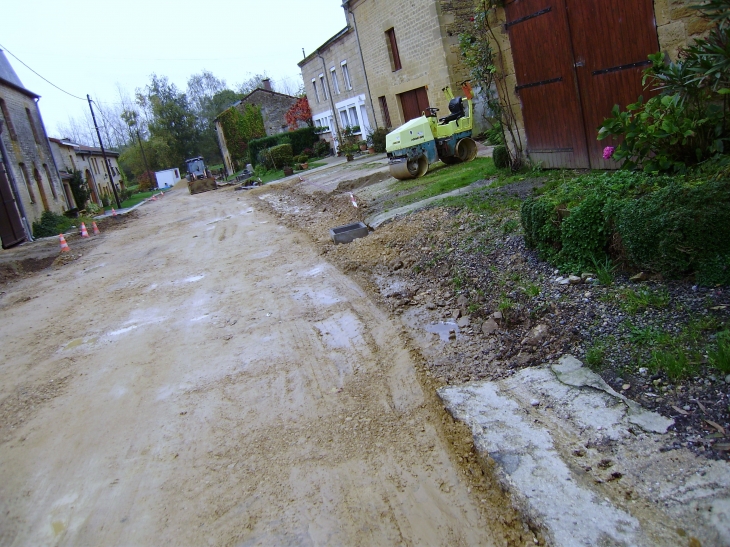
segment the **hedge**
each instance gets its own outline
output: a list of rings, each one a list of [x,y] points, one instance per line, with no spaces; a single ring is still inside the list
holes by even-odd
[[[319,140],[319,136],[315,134],[315,129],[311,127],[304,128],[259,139],[252,140],[248,143],[250,161],[255,164],[258,160],[258,156],[260,151],[283,144],[291,144],[293,155],[300,155],[305,149],[310,148]]]
[[[537,250],[542,258],[565,270],[577,273],[609,258],[621,262],[629,268],[660,273],[666,277],[675,278],[695,274],[698,282],[705,284],[730,284],[730,181],[692,181],[620,171],[601,175],[586,175],[547,191],[541,196],[528,198],[522,205],[521,216],[527,246]]]

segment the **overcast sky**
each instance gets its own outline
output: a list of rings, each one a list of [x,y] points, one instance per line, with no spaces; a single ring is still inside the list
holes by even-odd
[[[6,55],[25,87],[40,95],[40,107],[49,136],[58,136],[58,123],[66,124],[69,116],[80,118],[88,105],[59,91],[19,63],[8,51],[53,83],[74,95],[85,98],[87,93],[100,102],[119,102],[117,83],[130,93],[148,83],[150,74],[165,75],[181,89],[185,89],[189,76],[207,69],[232,87],[254,74],[266,72],[274,81],[286,79],[296,86],[301,78],[297,64],[302,58],[302,47],[308,54],[346,26],[341,0],[217,0],[197,1],[129,0],[122,2],[75,0],[35,0],[31,2],[3,2],[0,41]]]

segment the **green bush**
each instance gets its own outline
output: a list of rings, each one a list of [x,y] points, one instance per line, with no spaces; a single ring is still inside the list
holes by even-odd
[[[317,157],[323,157],[327,156],[331,154],[331,147],[330,143],[325,140],[318,140],[314,145],[314,152]]]
[[[388,129],[379,127],[369,133],[367,141],[368,145],[372,145],[376,153],[382,153],[386,152],[386,137],[388,133]]]
[[[506,146],[502,145],[498,145],[493,150],[493,160],[495,165],[498,169],[502,169],[510,167],[510,157],[508,152]]]
[[[608,263],[612,259],[637,269],[659,272],[668,277],[680,277],[695,273],[698,282],[705,284],[730,284],[730,181],[692,181],[647,175],[637,172],[618,171],[613,173],[584,175],[548,191],[541,196],[528,198],[521,207],[521,219],[527,246],[537,250],[542,258],[565,270],[577,272],[595,267],[596,263]]]
[[[259,162],[261,157],[260,152],[266,149],[272,148],[282,144],[291,144],[292,154],[300,155],[306,149],[317,145],[319,136],[315,134],[315,128],[307,127],[297,130],[259,139],[252,140],[248,143],[249,151],[249,156],[253,164]]]
[[[691,185],[686,183],[675,182],[639,200],[626,202],[616,213],[616,228],[627,256],[631,263],[674,278],[692,272],[697,272],[699,282],[730,284],[730,270],[727,265],[730,254],[730,181],[724,180]]]
[[[55,236],[65,232],[73,225],[73,221],[69,218],[49,211],[44,211],[42,214],[40,219],[32,224],[33,237],[37,238]]]
[[[294,163],[293,159],[292,144],[282,144],[268,149],[268,155],[274,167],[278,169],[286,166],[290,166]]]

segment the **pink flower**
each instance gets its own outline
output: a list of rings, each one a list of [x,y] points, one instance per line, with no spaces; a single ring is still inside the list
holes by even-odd
[[[604,148],[603,154],[603,158],[606,159],[610,159],[612,158],[615,151],[615,147],[611,146],[608,146]]]

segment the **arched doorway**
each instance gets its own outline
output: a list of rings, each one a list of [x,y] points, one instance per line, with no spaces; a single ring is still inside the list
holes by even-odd
[[[34,167],[33,175],[39,191],[45,212],[50,210],[47,199],[45,191],[43,187],[43,183],[42,178],[38,169]]]
[[[98,204],[100,203],[98,195],[97,196],[95,185],[93,180],[93,176],[89,169],[86,169],[85,176],[86,183],[89,187],[91,194],[91,198],[94,204]]]

